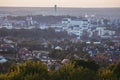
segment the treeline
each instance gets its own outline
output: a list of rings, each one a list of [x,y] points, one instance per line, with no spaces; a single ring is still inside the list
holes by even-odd
[[[11,29],[1,28],[0,31],[0,37],[4,37],[8,36],[20,39],[24,38],[27,39],[33,39],[31,40],[36,39],[47,39],[45,40],[54,39],[58,39],[69,38],[71,37],[67,34],[68,33],[64,31],[62,32],[55,32],[55,30],[51,28],[43,30],[39,29],[34,28],[36,29]]]
[[[65,18],[72,18],[73,19],[77,17],[67,15],[65,16],[56,16],[48,15],[50,16],[45,15],[47,16],[41,15],[29,15],[27,16],[7,16],[7,19],[10,20],[26,20],[27,17],[32,17],[34,21],[36,21],[43,24],[55,24],[61,22],[62,19]]]
[[[42,63],[39,61],[27,61],[22,63],[11,65],[11,66],[6,73],[1,73],[0,76],[0,80],[120,80],[120,62],[119,62],[115,64],[109,65],[108,67],[104,68],[98,67],[100,66],[93,61],[86,61],[80,60],[76,60],[74,61],[69,63],[65,65],[63,65],[57,70],[48,70],[46,65]]]

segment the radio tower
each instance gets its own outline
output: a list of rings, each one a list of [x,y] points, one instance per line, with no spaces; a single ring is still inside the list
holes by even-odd
[[[57,16],[57,5],[54,5],[55,16]]]

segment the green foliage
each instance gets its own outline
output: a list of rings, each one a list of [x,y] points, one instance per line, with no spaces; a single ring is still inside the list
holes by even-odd
[[[47,65],[45,65],[39,61],[28,61],[22,62],[18,64],[16,64],[14,63],[9,69],[7,73],[1,73],[0,76],[0,80],[120,80],[120,72],[119,74],[120,66],[120,62],[119,62],[116,64],[109,65],[107,68],[99,68],[99,71],[97,65],[97,63],[96,65],[94,61],[87,61],[77,60],[71,63],[69,63],[60,67],[60,69],[56,70],[52,70],[48,71],[47,67],[45,66]]]
[[[75,67],[77,67],[81,66],[85,68],[87,68],[96,72],[99,68],[100,66],[99,65],[94,62],[96,61],[90,61],[92,60],[87,61],[81,60],[74,60],[73,63],[75,63]]]
[[[113,68],[113,73],[116,74],[117,78],[120,78],[120,60]]]
[[[119,63],[109,65],[107,68],[103,69],[98,71],[98,79],[101,80],[120,80],[120,62],[117,62]]]
[[[6,62],[4,63],[0,63],[0,73],[6,73],[10,67],[12,63],[13,62]]]
[[[115,77],[115,73],[114,75],[113,72],[111,70],[107,69],[102,69],[104,70],[100,70],[98,73],[98,80],[117,80],[116,75]]]
[[[48,80],[49,78],[47,67],[45,65],[38,61],[37,62],[27,61],[27,62],[20,64],[19,64],[16,66],[13,65],[10,69],[8,73],[4,75],[1,75],[0,78],[1,80],[3,77],[4,80],[8,79],[6,80]]]
[[[53,74],[53,79],[51,80],[95,80],[95,73],[92,71],[86,68],[81,67],[77,68],[74,67],[74,64],[70,63],[66,65],[65,65]]]

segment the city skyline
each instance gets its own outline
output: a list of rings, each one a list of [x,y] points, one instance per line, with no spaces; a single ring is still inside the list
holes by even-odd
[[[104,7],[102,8],[107,7],[120,7],[120,1],[118,0],[99,0],[101,1],[95,0],[43,0],[45,1],[41,0],[2,0],[4,1],[1,0],[0,3],[1,8],[3,6],[4,7],[8,6],[6,7],[53,7],[55,4],[59,6],[57,7],[78,7],[89,8],[94,7],[92,8],[97,7],[99,8],[100,6],[100,8]]]

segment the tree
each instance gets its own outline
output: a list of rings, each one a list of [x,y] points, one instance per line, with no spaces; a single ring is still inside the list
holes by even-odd
[[[53,79],[51,80],[95,80],[96,76],[94,72],[86,68],[81,67],[77,68],[75,68],[73,63],[68,63],[70,64],[65,65],[58,70],[53,74]]]
[[[98,71],[96,70],[98,70],[100,66],[99,65],[94,62],[96,61],[90,61],[92,60],[87,61],[81,60],[74,60],[73,63],[75,63],[75,67],[80,67],[81,66],[85,68],[87,68],[96,72]]]
[[[4,80],[8,79],[6,80],[48,80],[49,78],[49,76],[47,68],[45,65],[38,61],[35,62],[31,61],[26,61],[28,62],[20,63],[21,64],[11,66],[11,67],[8,73],[4,74],[5,75],[0,75],[0,79]]]
[[[97,76],[98,80],[118,80],[115,75],[116,74],[112,74],[114,73],[110,70],[108,69],[102,69],[100,70],[99,70],[97,74],[99,74]]]
[[[113,69],[113,73],[116,74],[117,78],[119,78],[120,80],[120,61],[116,64],[115,65]]]

